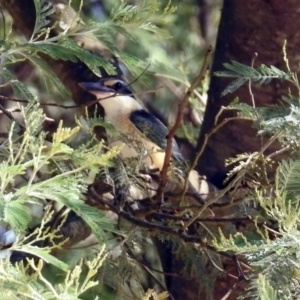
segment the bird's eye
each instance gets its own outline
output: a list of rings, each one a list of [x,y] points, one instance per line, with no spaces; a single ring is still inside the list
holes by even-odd
[[[120,81],[116,82],[112,87],[114,90],[116,92],[123,95],[132,95],[132,91],[131,90],[127,83]]]
[[[116,82],[118,83],[115,83],[114,87],[116,91],[118,91],[124,88],[123,84],[120,82]]]

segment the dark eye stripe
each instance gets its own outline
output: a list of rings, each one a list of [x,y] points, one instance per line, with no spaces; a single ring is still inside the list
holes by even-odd
[[[112,89],[116,92],[118,92],[123,95],[132,95],[133,98],[135,97],[132,94],[132,91],[130,87],[127,83],[122,81],[122,80],[111,79],[107,79],[105,80],[104,81],[104,85],[107,87]]]

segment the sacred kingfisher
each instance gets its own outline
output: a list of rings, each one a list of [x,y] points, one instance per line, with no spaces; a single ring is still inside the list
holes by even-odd
[[[134,158],[142,157],[140,164],[149,169],[154,169],[161,171],[163,167],[165,156],[165,151],[167,144],[167,136],[169,132],[166,126],[158,119],[147,111],[136,99],[128,84],[120,79],[114,78],[106,78],[96,82],[83,82],[79,85],[90,93],[95,95],[104,109],[104,118],[107,122],[111,123],[120,134],[121,138],[109,142],[111,146],[121,146],[121,156],[124,162],[130,161]],[[193,170],[190,175],[189,180],[189,192],[195,194],[196,201],[202,204],[207,196],[208,190],[207,182],[202,182],[197,172]],[[183,166],[184,159],[174,138],[172,144],[172,158]],[[184,177],[184,172],[179,170],[181,185],[181,191]]]

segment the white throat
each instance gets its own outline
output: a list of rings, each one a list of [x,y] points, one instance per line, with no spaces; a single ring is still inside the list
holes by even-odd
[[[112,123],[116,123],[113,121],[117,118],[119,118],[125,114],[127,115],[131,113],[133,111],[143,109],[142,105],[137,102],[133,97],[125,95],[118,95],[102,100],[99,101],[100,105],[104,108],[105,114],[105,119]]]

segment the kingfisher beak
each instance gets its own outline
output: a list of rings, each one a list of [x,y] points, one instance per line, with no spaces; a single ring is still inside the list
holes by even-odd
[[[115,94],[115,91],[112,89],[103,85],[101,82],[82,82],[78,84],[84,89],[90,93],[94,95],[101,100],[101,98],[106,98]]]

